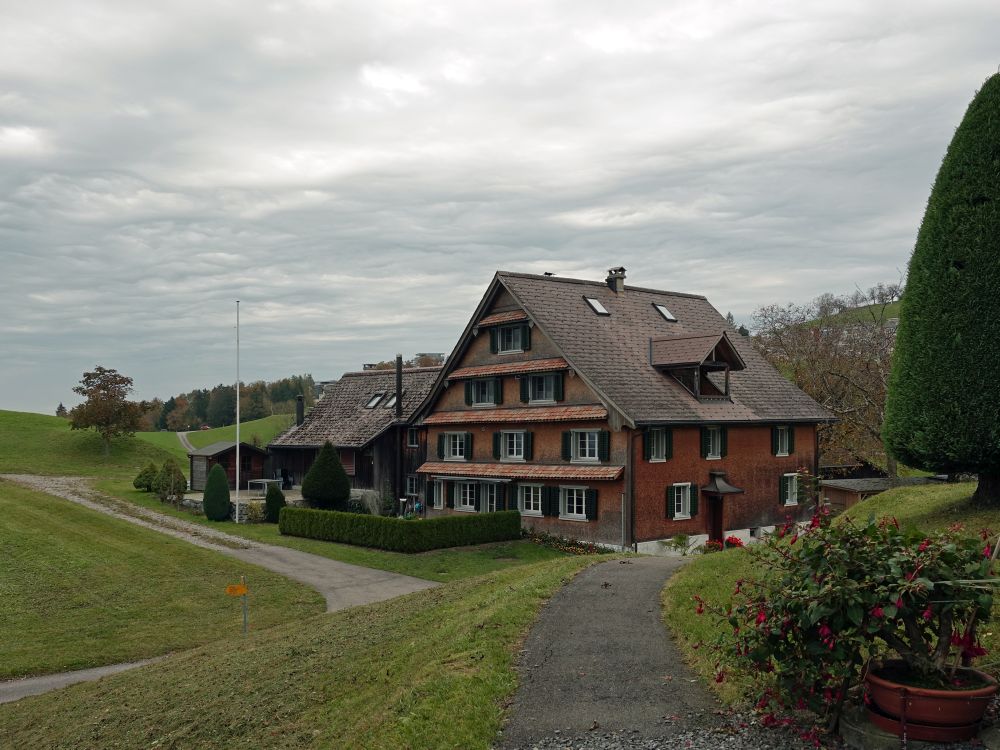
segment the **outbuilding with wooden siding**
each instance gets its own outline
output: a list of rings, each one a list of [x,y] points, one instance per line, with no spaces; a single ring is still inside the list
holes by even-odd
[[[236,441],[220,441],[189,453],[191,485],[192,491],[204,491],[208,473],[215,464],[221,465],[226,472],[230,488],[236,488]],[[241,441],[240,446],[240,483],[245,486],[247,481],[267,478],[265,474],[268,455],[266,451]]]

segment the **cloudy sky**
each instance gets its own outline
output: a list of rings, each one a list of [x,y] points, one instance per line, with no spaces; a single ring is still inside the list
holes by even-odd
[[[309,372],[320,380],[400,352],[449,351],[497,268],[602,279],[610,266],[624,265],[633,284],[706,294],[718,309],[746,320],[755,307],[898,280],[907,262],[932,181],[954,129],[977,88],[1000,65],[1000,4],[994,0],[805,2],[588,0],[257,2],[0,1],[0,408],[47,412],[76,402],[71,390],[84,370],[101,363],[134,377],[137,397],[151,398],[234,380],[235,299],[241,302],[242,375],[246,381]]]

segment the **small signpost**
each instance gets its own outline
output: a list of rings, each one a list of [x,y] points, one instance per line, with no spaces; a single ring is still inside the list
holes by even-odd
[[[248,632],[248,588],[246,584],[246,576],[241,576],[240,584],[231,584],[226,587],[225,592],[227,595],[236,597],[237,596],[242,597],[243,621],[243,633],[245,636]]]

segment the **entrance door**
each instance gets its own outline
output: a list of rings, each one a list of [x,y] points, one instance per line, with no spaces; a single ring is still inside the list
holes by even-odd
[[[723,541],[724,525],[724,515],[723,498],[720,496],[709,496],[709,535],[711,540]]]

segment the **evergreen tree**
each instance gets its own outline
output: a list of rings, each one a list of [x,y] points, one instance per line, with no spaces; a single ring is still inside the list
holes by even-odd
[[[350,481],[341,463],[337,452],[327,440],[303,480],[301,487],[303,499],[311,508],[346,510],[350,494],[351,486]]]
[[[934,183],[909,266],[906,290],[902,300],[883,433],[888,448],[899,460],[911,466],[938,472],[976,472],[980,477],[975,499],[983,504],[1000,505],[1000,404],[997,399],[1000,362],[1000,208],[1000,75],[992,75],[977,92],[951,142]]]
[[[66,408],[62,402],[60,402],[55,412],[55,416],[64,418],[68,416],[68,412]]]
[[[207,519],[215,521],[224,521],[230,518],[230,490],[227,476],[225,471],[221,465],[215,464],[209,472],[207,478],[203,498],[203,510]]]
[[[168,458],[163,465],[152,484],[151,489],[156,492],[161,501],[179,503],[183,499],[187,486],[187,479],[177,462],[172,458]]]
[[[269,484],[265,499],[265,520],[270,523],[278,523],[281,509],[286,506],[285,496],[277,484]]]
[[[154,484],[157,483],[159,472],[155,464],[151,462],[145,468],[140,471],[133,481],[133,485],[136,489],[148,492],[152,491]]]

